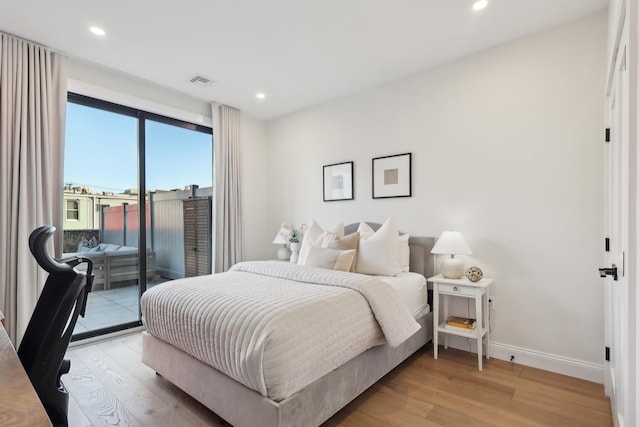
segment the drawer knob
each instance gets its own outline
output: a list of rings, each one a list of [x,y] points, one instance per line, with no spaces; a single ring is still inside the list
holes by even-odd
[[[455,287],[454,285],[453,290],[457,292],[458,291],[458,287],[456,285]]]

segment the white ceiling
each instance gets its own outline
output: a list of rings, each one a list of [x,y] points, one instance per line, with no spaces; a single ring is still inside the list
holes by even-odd
[[[214,101],[235,107],[256,118],[269,119],[387,82],[444,62],[476,52],[607,8],[608,0],[489,0],[489,7],[479,12],[472,11],[473,0],[138,0],[131,1],[63,0],[0,0],[0,30],[37,42],[67,54],[183,92],[206,101]],[[197,73],[216,81],[212,87],[195,86],[188,82]],[[101,26],[108,33],[102,39],[87,31],[90,25]],[[255,96],[258,91],[266,93],[266,99],[258,100]]]

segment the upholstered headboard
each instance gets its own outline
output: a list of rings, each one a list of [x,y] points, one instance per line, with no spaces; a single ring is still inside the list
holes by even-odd
[[[428,278],[434,276],[434,257],[430,252],[435,243],[435,238],[431,237],[413,236],[409,236],[410,256],[410,271],[419,273]],[[358,230],[359,223],[352,223],[344,227],[345,236],[346,235],[354,233]],[[382,224],[368,222],[367,223],[373,230],[377,230]]]

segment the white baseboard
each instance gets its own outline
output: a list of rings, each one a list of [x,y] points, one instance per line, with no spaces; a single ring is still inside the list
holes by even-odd
[[[603,384],[604,380],[604,366],[592,363],[523,348],[491,341],[490,344],[490,357],[508,361],[557,373],[593,382]],[[475,340],[456,336],[449,336],[449,347],[465,351],[477,352],[477,345]],[[441,333],[439,341],[440,345],[444,344],[444,338]]]

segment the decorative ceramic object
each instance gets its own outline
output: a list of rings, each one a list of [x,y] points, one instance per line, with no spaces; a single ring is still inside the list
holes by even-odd
[[[298,262],[300,247],[301,247],[301,243],[296,242],[292,242],[290,245],[291,252],[290,261],[292,263],[296,263]]]
[[[476,282],[482,279],[483,275],[483,274],[482,270],[478,267],[473,266],[466,269],[465,274],[466,278],[472,282]]]

